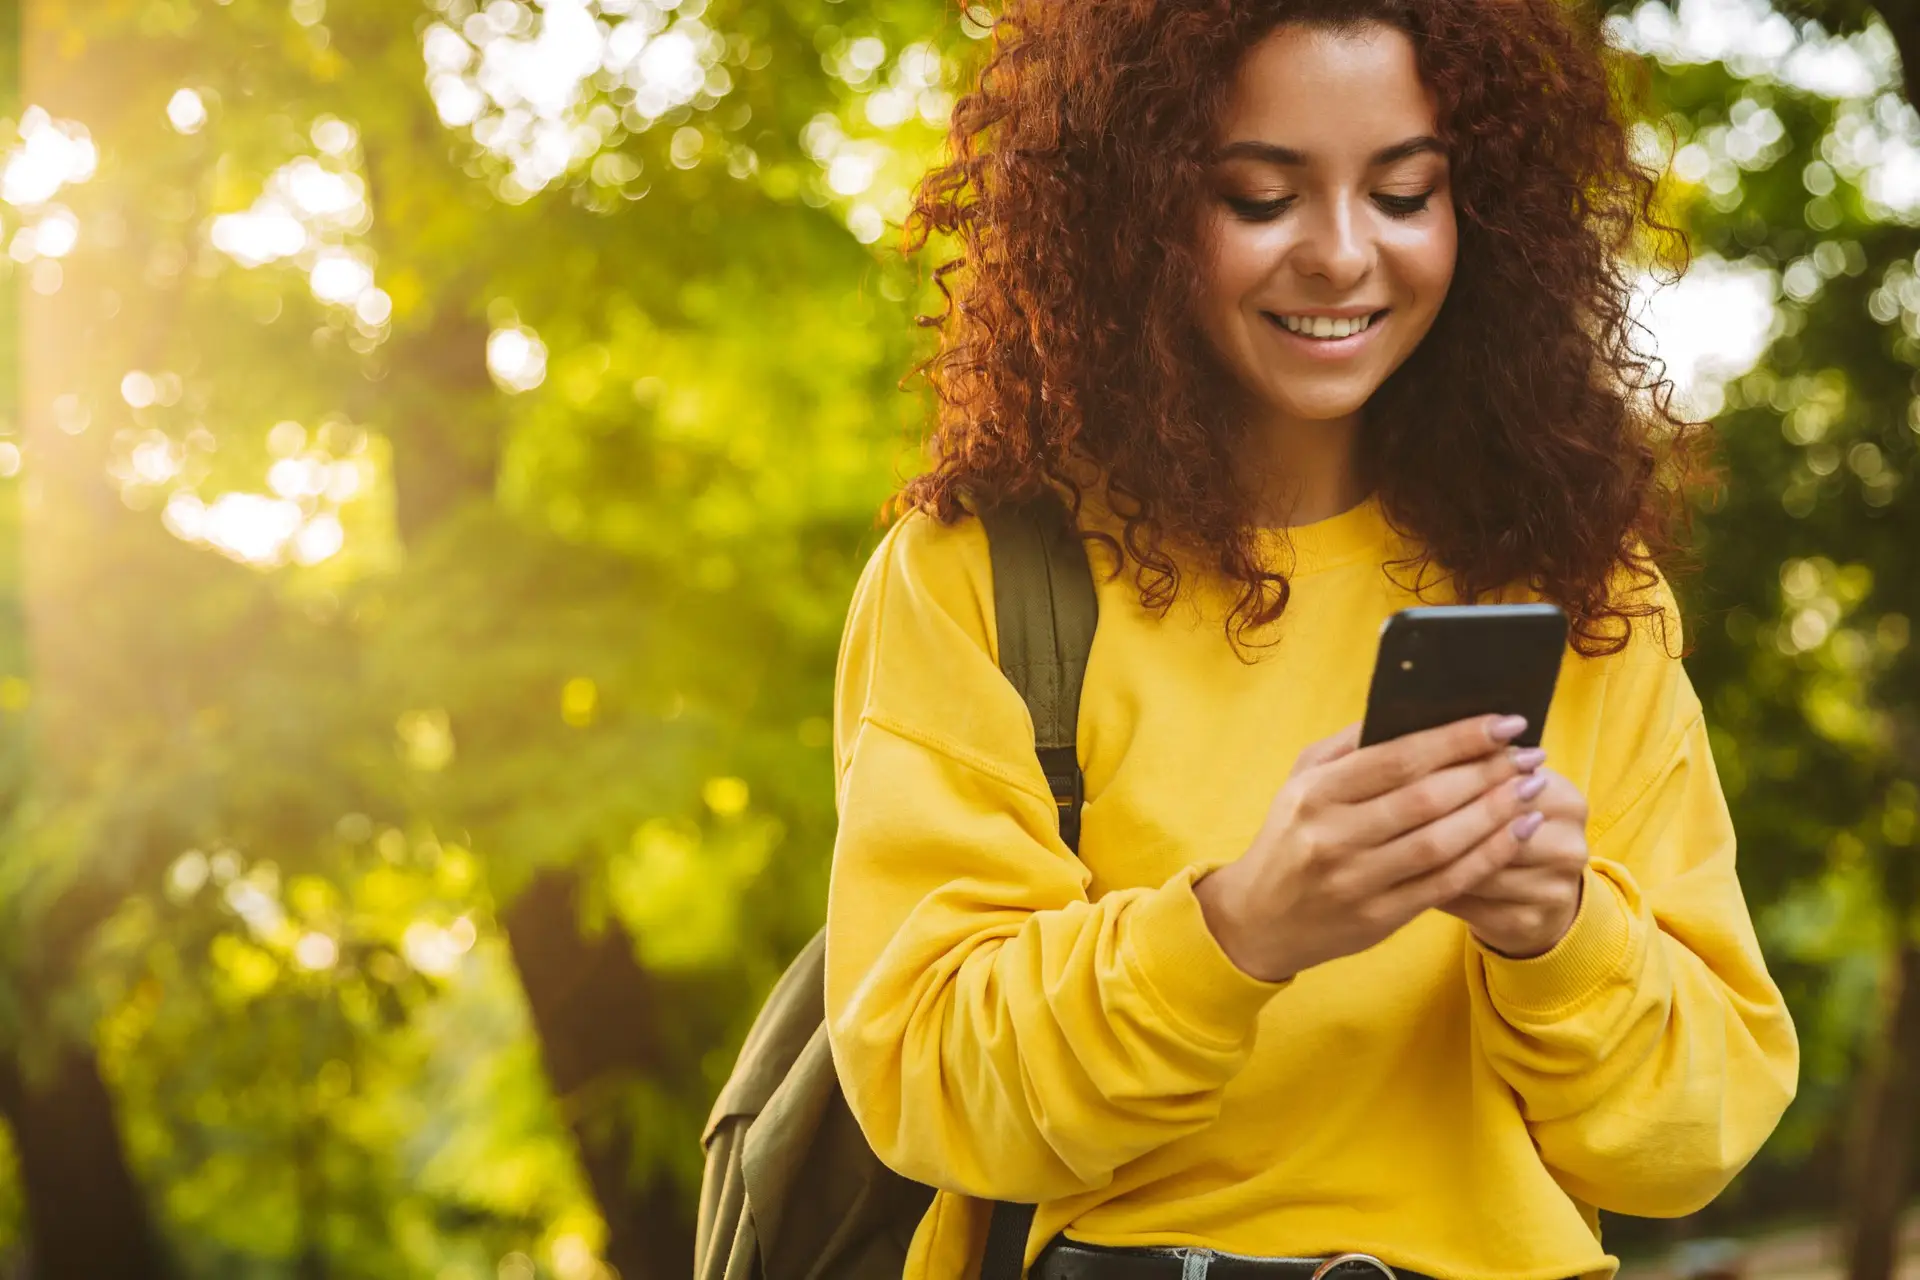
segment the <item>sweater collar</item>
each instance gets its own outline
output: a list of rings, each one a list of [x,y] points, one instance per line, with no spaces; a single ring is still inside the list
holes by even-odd
[[[1392,531],[1385,518],[1377,492],[1350,509],[1325,519],[1305,525],[1263,528],[1256,532],[1262,555],[1273,557],[1289,578],[1321,571],[1362,559],[1383,557]]]

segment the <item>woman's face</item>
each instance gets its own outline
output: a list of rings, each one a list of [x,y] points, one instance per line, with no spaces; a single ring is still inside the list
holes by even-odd
[[[1446,295],[1457,256],[1456,224],[1432,99],[1417,75],[1414,47],[1403,31],[1370,22],[1348,32],[1306,25],[1282,25],[1251,50],[1239,69],[1235,90],[1223,120],[1202,216],[1205,273],[1199,307],[1201,328],[1263,417],[1320,422],[1355,414],[1428,333]]]

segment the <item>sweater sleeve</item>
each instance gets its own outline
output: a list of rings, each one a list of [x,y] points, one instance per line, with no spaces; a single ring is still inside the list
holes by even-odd
[[[1118,890],[1089,901],[1087,872],[1060,838],[1024,703],[996,666],[986,540],[976,520],[949,527],[911,515],[884,539],[856,590],[841,648],[835,715],[839,818],[828,905],[826,1006],[830,1042],[851,1109],[878,1155],[905,1176],[972,1196],[1037,1202],[1105,1185],[1118,1166],[1216,1119],[1224,1086],[1249,1059],[1258,1012],[1282,985],[1258,982],[1233,965],[1209,932],[1191,886],[1201,868],[1191,865],[1159,886]]]
[[[1641,633],[1610,676],[1599,731],[1609,745],[1597,753],[1588,791],[1590,859],[1580,911],[1566,936],[1545,956],[1515,961],[1472,943],[1468,963],[1477,1037],[1496,1070],[1514,1090],[1543,1159],[1569,1193],[1601,1209],[1642,1216],[1680,1216],[1712,1201],[1766,1140],[1796,1090],[1797,1041],[1778,989],[1767,974],[1735,871],[1735,835],[1712,757],[1701,707],[1679,661],[1660,650],[1658,636]]]

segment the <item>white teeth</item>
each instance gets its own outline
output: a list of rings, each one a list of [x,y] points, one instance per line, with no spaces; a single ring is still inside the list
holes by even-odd
[[[1337,319],[1328,317],[1278,316],[1279,322],[1291,332],[1319,339],[1335,339],[1348,337],[1367,329],[1373,321],[1374,314],[1358,317]]]

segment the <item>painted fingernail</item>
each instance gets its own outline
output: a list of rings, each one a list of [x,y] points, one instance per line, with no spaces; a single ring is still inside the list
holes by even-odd
[[[1524,801],[1529,801],[1536,797],[1545,787],[1547,780],[1543,774],[1533,773],[1521,779],[1516,786],[1516,792],[1519,798]]]
[[[1546,752],[1540,747],[1511,748],[1511,758],[1516,768],[1524,772],[1529,772],[1539,767],[1546,760]]]
[[[1514,821],[1511,825],[1512,834],[1516,840],[1525,841],[1535,834],[1544,820],[1545,815],[1537,811],[1533,811]]]
[[[1525,731],[1528,724],[1524,716],[1510,715],[1495,720],[1488,730],[1494,741],[1504,743],[1511,741]]]

